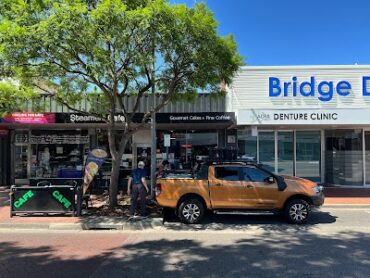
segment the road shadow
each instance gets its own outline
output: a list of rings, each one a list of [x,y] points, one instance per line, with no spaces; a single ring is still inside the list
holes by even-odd
[[[121,273],[125,277],[259,277],[352,277],[365,278],[369,277],[370,243],[369,234],[353,232],[344,232],[335,236],[329,236],[306,233],[297,234],[272,231],[265,231],[259,235],[255,235],[236,240],[223,240],[222,235],[215,239],[211,245],[205,245],[198,241],[184,238],[176,240],[164,239],[154,241],[150,240],[123,246],[125,255],[120,263],[113,262],[106,265],[97,272],[94,277],[117,277]]]
[[[179,237],[166,238],[165,233],[161,239],[153,240],[131,241],[114,248],[106,250],[97,256],[80,258],[66,254],[61,258],[58,254],[57,247],[41,246],[31,248],[17,242],[0,240],[0,277],[12,278],[35,277],[77,277],[82,278],[147,277],[255,277],[348,277],[369,278],[370,250],[370,235],[366,233],[347,231],[329,235],[306,232],[301,233],[270,231],[265,230],[261,233],[230,238],[226,234],[210,235],[208,240],[195,240],[196,236],[187,234]]]
[[[56,246],[42,246],[31,248],[16,242],[5,242],[0,240],[0,277],[16,278],[31,277],[81,277],[99,278],[130,277],[257,277],[351,277],[365,278],[369,277],[370,252],[370,236],[366,233],[347,231],[332,235],[317,234],[306,232],[301,233],[269,231],[232,239],[221,234],[209,236],[209,240],[198,241],[188,235],[181,238],[170,239],[164,234],[162,238],[157,240],[131,241],[114,248],[106,250],[97,256],[81,258],[64,256],[61,258]]]

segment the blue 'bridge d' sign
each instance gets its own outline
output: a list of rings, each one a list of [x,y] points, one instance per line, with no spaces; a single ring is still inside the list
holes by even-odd
[[[335,96],[342,97],[346,97],[353,93],[352,90],[352,85],[349,81],[343,80],[338,81],[326,80],[317,81],[315,76],[310,76],[308,80],[306,79],[301,80],[294,76],[289,81],[281,79],[277,77],[268,77],[268,91],[269,97],[286,97],[284,98],[298,97],[298,96],[306,98],[313,97],[317,99],[322,102],[330,102]],[[362,76],[362,97],[369,97],[370,95],[370,76]]]

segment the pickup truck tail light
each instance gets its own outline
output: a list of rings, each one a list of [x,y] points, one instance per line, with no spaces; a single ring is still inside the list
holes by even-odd
[[[162,188],[162,185],[159,183],[157,183],[155,189],[156,196],[159,196],[161,192]]]

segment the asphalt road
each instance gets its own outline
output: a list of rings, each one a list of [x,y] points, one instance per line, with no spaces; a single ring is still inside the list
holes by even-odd
[[[166,223],[165,227],[151,230],[126,232],[108,231],[84,231],[16,230],[0,230],[0,276],[5,278],[18,277],[130,277],[361,277],[368,278],[370,274],[370,208],[354,209],[330,209],[314,213],[310,223],[304,226],[287,225],[278,218],[271,216],[235,216],[231,217],[221,216],[208,217],[202,225],[184,226],[175,221]]]

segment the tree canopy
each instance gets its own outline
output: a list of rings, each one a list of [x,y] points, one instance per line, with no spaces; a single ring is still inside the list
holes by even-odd
[[[232,35],[222,37],[217,34],[217,23],[212,13],[203,2],[190,7],[183,5],[174,5],[164,0],[1,0],[0,5],[0,61],[13,72],[21,84],[53,95],[60,101],[67,105],[84,95],[88,95],[93,92],[103,95],[106,108],[100,112],[113,116],[117,113],[124,114],[126,121],[120,124],[124,132],[119,144],[115,144],[113,139],[117,134],[112,127],[118,125],[113,120],[109,120],[110,143],[111,155],[114,160],[122,154],[128,137],[138,128],[132,125],[133,112],[137,111],[141,97],[145,94],[156,92],[162,95],[161,102],[152,107],[144,117],[143,122],[150,117],[150,111],[157,111],[168,102],[177,99],[179,95],[201,92],[219,93],[221,82],[229,83],[241,64],[242,60]],[[134,108],[130,112],[121,99],[127,94],[136,97]],[[94,111],[83,111],[90,114]]]

